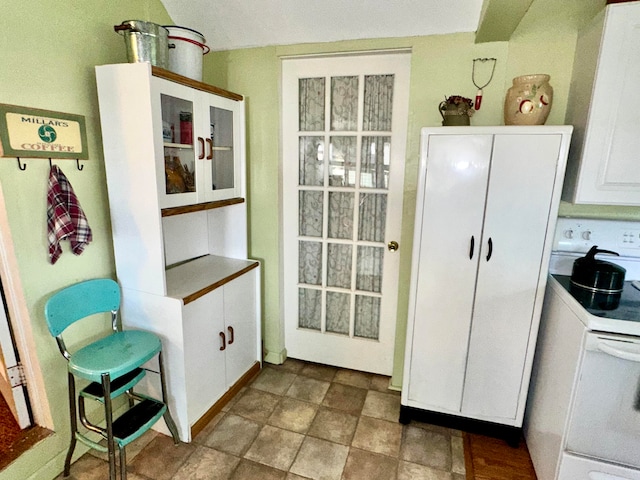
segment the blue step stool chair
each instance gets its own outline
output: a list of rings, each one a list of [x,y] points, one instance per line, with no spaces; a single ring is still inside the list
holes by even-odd
[[[45,304],[45,316],[50,333],[56,338],[59,349],[68,362],[69,403],[71,427],[71,439],[64,466],[64,476],[69,476],[72,456],[78,440],[90,447],[109,454],[109,480],[115,480],[117,472],[115,450],[117,446],[120,456],[120,479],[126,480],[126,461],[125,446],[139,437],[163,417],[172,435],[175,445],[179,443],[177,430],[166,404],[166,388],[163,369],[161,340],[154,333],[138,330],[120,330],[118,319],[121,297],[119,285],[111,279],[93,279],[70,286],[54,294]],[[61,335],[69,326],[92,315],[111,312],[112,332],[70,354]],[[145,375],[146,371],[141,365],[158,355],[162,399],[158,400],[133,392],[133,388]],[[85,398],[102,403],[104,410],[104,426],[93,424],[87,418],[85,412]],[[124,394],[128,399],[128,409],[117,418],[113,418],[112,400]],[[78,418],[87,431],[99,434],[108,443],[105,447],[78,430]],[[76,377],[91,382],[76,394]]]

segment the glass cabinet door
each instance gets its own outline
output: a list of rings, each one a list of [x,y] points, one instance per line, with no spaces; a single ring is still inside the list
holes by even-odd
[[[162,126],[157,125],[156,141],[161,143],[161,153],[157,157],[157,177],[160,208],[177,207],[238,197],[242,195],[242,169],[243,141],[244,102],[201,91],[161,79],[156,80]]]
[[[194,129],[194,105],[192,101],[161,93],[162,131],[164,154],[164,172],[165,182],[163,191],[166,196],[177,196],[187,193],[195,193],[197,189],[196,155]]]
[[[234,137],[233,112],[225,109],[211,106],[210,109],[210,136],[212,144],[211,181],[210,187],[212,190],[233,189],[235,185],[234,172]]]
[[[241,195],[239,165],[241,153],[239,147],[241,140],[241,114],[244,103],[211,95],[206,114],[206,119],[208,131],[205,173],[205,195],[207,201],[227,199]]]

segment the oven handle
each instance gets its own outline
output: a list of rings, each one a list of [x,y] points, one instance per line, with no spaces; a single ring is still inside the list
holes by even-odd
[[[598,339],[597,348],[602,352],[621,359],[640,363],[640,345],[631,342],[609,341],[601,339]],[[623,346],[626,348],[621,348]]]

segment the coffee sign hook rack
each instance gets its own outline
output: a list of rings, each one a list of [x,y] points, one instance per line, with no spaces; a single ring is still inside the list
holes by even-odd
[[[27,167],[27,164],[21,162],[20,157],[17,157],[18,167],[20,171],[25,171]],[[75,159],[76,161],[76,165],[78,170],[81,171],[84,169],[84,165],[80,165],[80,159]],[[52,166],[52,159],[50,156],[49,160],[49,164],[51,168]]]
[[[88,160],[86,128],[84,116],[20,106],[0,104],[0,118],[5,121],[0,122],[0,157],[16,157],[19,171],[25,171],[28,165],[20,158],[48,158],[51,167],[53,159],[72,159],[76,161],[77,170],[82,171],[85,166],[80,164],[80,160]]]

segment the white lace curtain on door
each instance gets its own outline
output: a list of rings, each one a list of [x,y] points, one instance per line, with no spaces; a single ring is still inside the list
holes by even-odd
[[[308,78],[299,80],[299,128],[302,133],[299,140],[299,235],[304,238],[299,241],[298,281],[302,285],[299,289],[299,327],[321,330],[322,302],[322,288],[327,287],[325,298],[326,331],[341,334],[349,334],[350,318],[354,301],[354,336],[378,339],[380,308],[380,296],[382,284],[387,194],[379,191],[388,189],[390,149],[391,112],[393,96],[393,75],[364,76],[364,113],[362,123],[360,162],[360,177],[356,179],[358,134],[356,125],[359,77],[332,77],[330,83],[330,132],[328,152],[325,146],[325,78]],[[327,239],[323,240],[325,194],[328,195],[328,209],[326,213]],[[328,187],[347,187],[338,191],[306,187]],[[356,272],[353,276],[353,258],[354,254]],[[357,238],[353,220],[357,221]],[[326,265],[322,260],[326,248]],[[325,181],[325,168],[329,172]],[[358,293],[351,293],[354,286]],[[370,193],[365,189],[377,189]],[[358,180],[359,192],[355,191]]]

